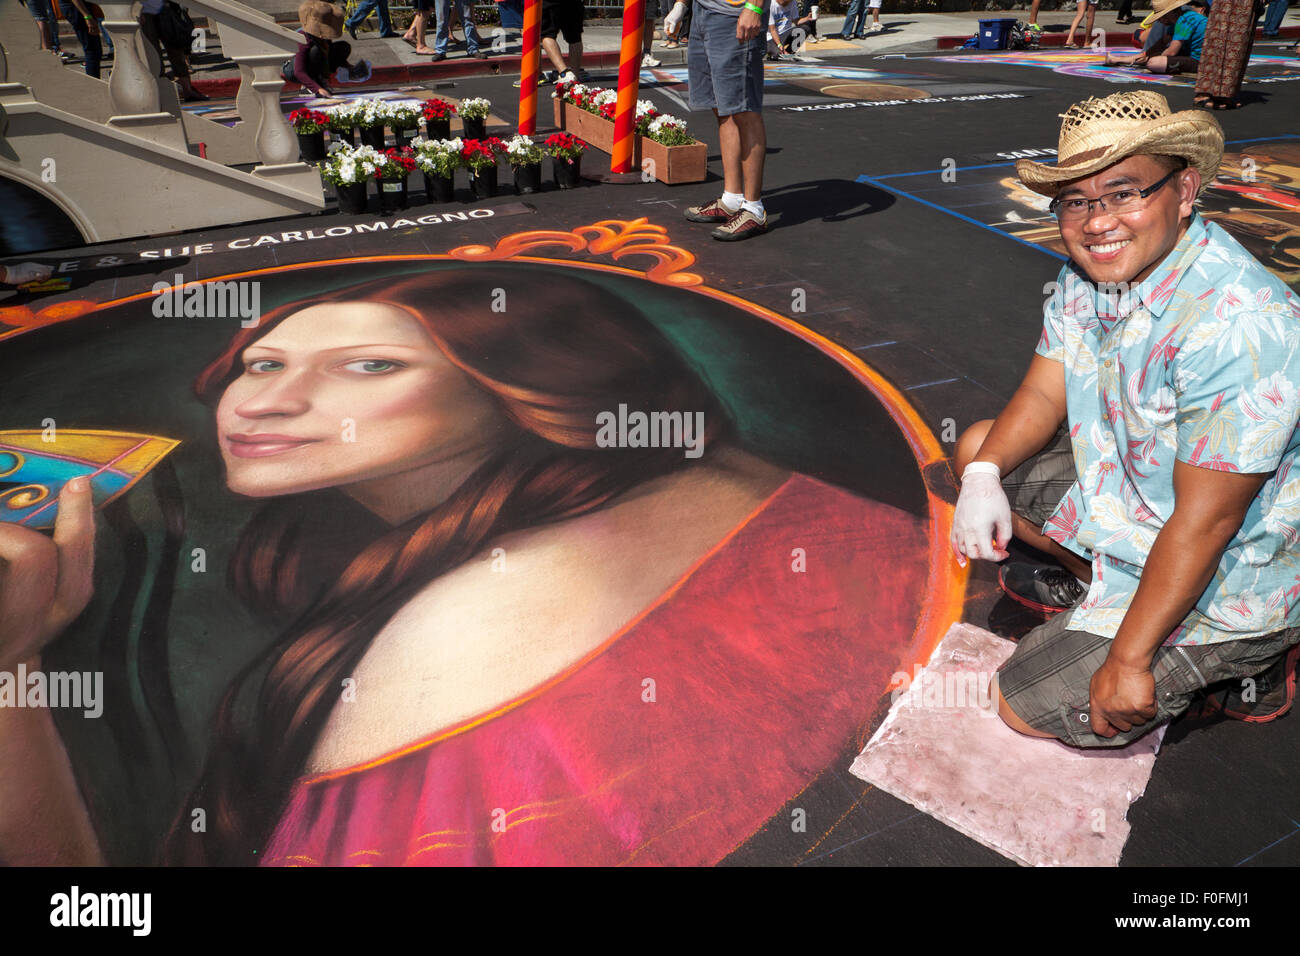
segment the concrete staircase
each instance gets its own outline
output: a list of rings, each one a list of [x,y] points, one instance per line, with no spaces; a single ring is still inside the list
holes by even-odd
[[[108,80],[94,79],[39,48],[36,29],[28,11],[14,0],[4,0],[0,10],[0,176],[3,191],[34,191],[63,213],[87,243],[306,213],[324,208],[324,192],[317,169],[297,161],[297,139],[280,110],[281,64],[297,50],[297,34],[275,24],[271,17],[232,0],[185,0],[192,16],[204,18],[219,31],[224,54],[238,64],[242,82],[235,102],[241,119],[232,129],[182,111],[173,82],[159,77],[159,59],[131,16],[132,3],[121,0],[100,1],[116,51]],[[22,247],[21,231],[10,224],[0,256],[38,250],[37,246]],[[39,244],[38,230],[32,230],[32,242]]]

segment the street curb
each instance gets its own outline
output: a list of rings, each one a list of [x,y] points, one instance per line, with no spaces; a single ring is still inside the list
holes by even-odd
[[[1106,31],[1105,42],[1107,46],[1129,45],[1138,26],[1134,25],[1134,31]],[[960,48],[971,38],[966,36],[943,36],[935,38],[937,50]],[[1053,47],[1060,48],[1064,47],[1065,33],[1040,33],[1039,48]],[[1279,29],[1279,36],[1269,40],[1300,38],[1300,26],[1289,26]],[[1263,41],[1262,29],[1257,28],[1255,36],[1256,41]],[[979,51],[973,52],[1026,52],[1009,50],[991,50]]]
[[[522,56],[508,55],[482,60],[470,57],[435,63],[390,65],[373,67],[371,76],[366,82],[357,84],[339,84],[334,89],[336,95],[346,95],[346,90],[440,79],[471,76],[516,75],[520,72]],[[193,87],[208,96],[223,98],[233,97],[237,94],[241,81],[239,77],[204,79],[196,77],[192,81]],[[619,66],[620,51],[601,51],[583,54],[583,66],[602,69]],[[281,92],[288,93],[303,89],[297,82],[286,82]]]

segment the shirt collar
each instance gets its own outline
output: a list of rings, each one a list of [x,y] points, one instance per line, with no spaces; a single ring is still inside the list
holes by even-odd
[[[1117,314],[1121,318],[1127,316],[1140,301],[1154,319],[1160,319],[1171,300],[1185,273],[1199,257],[1209,239],[1205,222],[1197,211],[1193,210],[1188,229],[1175,247],[1150,274],[1147,278],[1134,289],[1119,298]],[[1094,286],[1096,306],[1100,312],[1107,304],[1101,291]]]

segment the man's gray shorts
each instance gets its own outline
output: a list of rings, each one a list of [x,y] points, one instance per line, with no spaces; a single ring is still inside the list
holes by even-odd
[[[1046,448],[1003,477],[1002,484],[1012,511],[1024,517],[1041,530],[1075,482],[1076,474],[1071,438],[1063,425]]]
[[[998,689],[1012,710],[1028,725],[1076,747],[1109,747],[1127,745],[1159,725],[1183,714],[1198,692],[1218,682],[1258,676],[1300,639],[1300,627],[1265,636],[1226,641],[1208,645],[1158,647],[1152,663],[1158,714],[1150,721],[1108,738],[1093,733],[1090,726],[1090,683],[1095,672],[1105,661],[1112,642],[1109,638],[1068,628],[1071,612],[1061,612],[1020,639],[1014,652],[998,671]]]
[[[763,31],[745,44],[736,39],[737,17],[720,13],[697,4],[693,10],[688,58],[688,83],[690,110],[716,109],[719,116],[729,116],[737,113],[761,111],[763,94],[763,64],[766,48],[767,34]]]
[[[1066,610],[1024,636],[998,673],[998,689],[1013,711],[1030,727],[1052,734],[1064,742],[1079,747],[1109,747],[1126,745],[1184,712],[1198,692],[1217,682],[1257,676],[1300,639],[1300,627],[1264,636],[1205,645],[1158,647],[1151,667],[1156,683],[1157,715],[1150,721],[1109,738],[1094,734],[1090,727],[1090,679],[1107,657],[1112,639],[1068,627],[1072,613]],[[1044,450],[1007,475],[1002,483],[1012,509],[1041,529],[1073,484],[1076,473],[1069,434],[1063,427]]]

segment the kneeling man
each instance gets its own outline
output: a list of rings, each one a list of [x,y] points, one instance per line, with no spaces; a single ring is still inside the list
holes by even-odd
[[[999,673],[1000,714],[1014,730],[1079,746],[1123,745],[1184,712],[1200,691],[1216,692],[1223,712],[1255,721],[1271,719],[1290,707],[1300,631],[1300,300],[1228,234],[1196,213],[1195,201],[1218,172],[1224,134],[1213,117],[1199,111],[1172,113],[1162,95],[1142,90],[1077,103],[1063,116],[1056,167],[1023,160],[1016,167],[1024,185],[1050,198],[1069,257],[1045,307],[1041,339],[1025,379],[997,420],[975,424],[959,440],[956,459],[962,479],[951,538],[957,559],[1004,559],[1011,534],[1055,556],[1063,567],[1003,566],[999,576],[1009,595],[1056,616],[1024,637]]]

